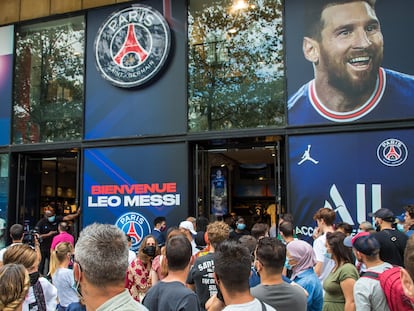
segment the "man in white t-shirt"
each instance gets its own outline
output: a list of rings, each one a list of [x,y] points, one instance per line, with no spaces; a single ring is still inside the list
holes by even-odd
[[[319,279],[322,283],[332,270],[335,264],[333,260],[327,257],[326,246],[326,233],[335,231],[333,225],[335,221],[336,216],[335,211],[329,208],[321,208],[314,214],[313,218],[317,223],[317,236],[313,243],[313,248],[317,262],[314,268],[315,273],[317,274]]]
[[[11,245],[17,244],[21,244],[23,240],[24,234],[24,229],[23,225],[19,224],[15,224],[11,226],[9,232],[10,232],[10,236],[12,240],[12,244]],[[7,249],[7,247],[6,247],[0,250],[0,266],[4,265],[3,264],[3,256],[5,252]]]
[[[352,247],[357,260],[366,265],[366,273],[373,272],[377,274],[381,273],[388,269],[392,268],[392,265],[381,260],[379,256],[380,249],[380,245],[376,238],[368,232],[361,232],[353,237],[349,236],[343,242],[345,246]],[[379,280],[369,277],[364,277],[362,273],[362,277],[357,280],[354,286],[354,296],[355,306],[358,311],[367,311],[376,310],[389,311],[388,305],[383,291],[380,284]]]

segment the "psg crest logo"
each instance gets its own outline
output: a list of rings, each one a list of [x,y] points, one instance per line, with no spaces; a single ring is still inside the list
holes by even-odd
[[[162,15],[157,11],[150,7],[145,5],[138,4],[114,13],[106,19],[100,28],[95,40],[95,55],[97,68],[103,78],[118,87],[127,88],[139,86],[145,83],[155,76],[162,68],[165,63],[169,53],[171,39],[170,30],[168,24]]]
[[[151,233],[151,228],[149,223],[146,218],[142,215],[138,213],[134,212],[130,212],[125,214],[118,218],[115,225],[124,232],[132,238],[132,249],[137,250],[139,247],[144,237]]]
[[[393,167],[398,166],[404,163],[408,156],[408,150],[405,144],[401,141],[397,139],[392,138],[383,141],[377,148],[377,157],[384,165]]]

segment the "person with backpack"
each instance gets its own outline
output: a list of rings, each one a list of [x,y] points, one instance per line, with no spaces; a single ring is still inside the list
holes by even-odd
[[[380,245],[376,238],[368,232],[362,231],[356,235],[345,238],[344,245],[348,247],[352,247],[355,256],[358,262],[365,264],[367,272],[381,273],[386,270],[392,268],[392,265],[381,260],[379,256],[380,249]],[[387,301],[378,279],[368,277],[364,277],[364,272],[361,277],[357,280],[354,286],[354,298],[356,310],[361,311],[369,311],[374,310],[389,311]]]
[[[359,308],[356,304],[356,310],[380,310],[401,311],[405,311],[414,310],[414,302],[411,297],[406,294],[402,285],[402,281],[401,276],[405,270],[399,266],[391,266],[390,263],[386,269],[383,264],[384,269],[381,273],[380,265],[381,261],[377,261],[376,266],[372,266],[368,263],[368,270],[361,274],[360,280],[363,279],[370,279],[372,283],[370,284],[376,284],[378,291],[378,283],[385,297],[389,309],[379,307],[365,308],[367,309]],[[367,236],[357,237],[352,243],[354,250],[366,250],[371,247],[375,249],[374,253],[379,252],[380,244],[375,245],[376,239],[376,235],[369,235]],[[354,290],[354,293],[358,294],[365,293],[365,295],[370,295],[366,288],[359,288],[356,282]],[[371,297],[371,303],[378,303],[379,297]],[[359,251],[360,259],[365,260],[361,255],[363,252]]]

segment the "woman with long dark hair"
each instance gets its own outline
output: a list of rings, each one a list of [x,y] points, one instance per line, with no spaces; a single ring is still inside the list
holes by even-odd
[[[355,305],[353,291],[354,285],[359,276],[357,269],[353,263],[352,250],[344,245],[343,242],[346,236],[344,233],[338,231],[327,233],[326,239],[327,255],[335,261],[335,266],[331,272],[323,282],[323,287],[325,291],[323,309],[323,311],[355,311]]]
[[[131,263],[128,268],[127,272],[126,281],[126,287],[129,291],[132,297],[139,302],[141,302],[144,296],[149,289],[152,285],[150,273],[152,264],[154,257],[160,254],[160,250],[157,242],[154,236],[148,234],[143,240],[140,246],[137,256]]]

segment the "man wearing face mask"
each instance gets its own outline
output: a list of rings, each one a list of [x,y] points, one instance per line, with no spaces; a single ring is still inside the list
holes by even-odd
[[[238,241],[241,236],[245,235],[249,235],[250,233],[246,228],[246,223],[244,218],[240,217],[239,217],[236,222],[236,227],[234,231],[230,232],[230,239]]]
[[[48,275],[48,268],[50,260],[50,251],[52,243],[54,236],[58,234],[58,224],[63,221],[71,221],[77,218],[80,214],[81,209],[79,207],[75,214],[71,214],[63,216],[56,215],[55,209],[52,206],[48,205],[44,207],[44,218],[40,219],[35,226],[35,230],[37,230],[42,241],[40,248],[42,257],[41,261],[39,265],[39,272],[43,275]]]
[[[404,266],[404,252],[408,238],[405,234],[397,230],[393,226],[395,219],[395,217],[392,211],[386,208],[381,208],[371,215],[370,216],[374,217],[375,225],[378,232],[374,235],[380,244],[380,259],[393,265]]]

